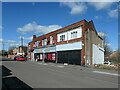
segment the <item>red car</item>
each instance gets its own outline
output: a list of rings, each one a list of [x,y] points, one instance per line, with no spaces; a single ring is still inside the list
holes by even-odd
[[[13,58],[15,59],[13,60],[21,61],[25,61],[25,58],[22,56],[17,56]]]

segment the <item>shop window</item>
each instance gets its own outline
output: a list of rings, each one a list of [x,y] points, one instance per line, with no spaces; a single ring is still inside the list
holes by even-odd
[[[43,59],[43,55],[41,53],[40,55],[40,59],[42,60]]]
[[[55,60],[55,53],[53,53],[52,56],[52,60]]]

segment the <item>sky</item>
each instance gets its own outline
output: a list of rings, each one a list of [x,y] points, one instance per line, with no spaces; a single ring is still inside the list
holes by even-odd
[[[91,20],[93,20],[95,27],[97,31],[100,35],[106,35],[108,42],[108,43],[106,44],[110,46],[112,50],[116,50],[118,47],[118,3],[116,2],[3,2],[2,5],[2,25],[0,25],[0,31],[2,28],[2,39],[0,36],[0,41],[3,41],[4,43],[4,49],[8,50],[9,47],[13,45],[19,46],[20,44],[20,37],[24,37],[24,45],[25,45],[32,40],[32,36],[35,35],[39,36],[58,29],[74,23],[80,21],[84,19],[88,21]]]

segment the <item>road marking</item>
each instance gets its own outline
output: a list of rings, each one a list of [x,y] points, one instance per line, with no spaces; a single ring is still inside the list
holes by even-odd
[[[63,68],[65,66],[59,65],[49,64],[43,63],[39,63],[37,64],[45,65],[49,65],[54,67],[58,67]]]
[[[95,73],[105,74],[109,75],[120,76],[120,74],[111,73],[98,71],[92,71]]]
[[[43,64],[41,65],[49,65],[45,63]]]
[[[49,64],[43,63],[37,63],[43,65],[47,65]]]
[[[49,66],[58,67],[63,68],[65,66],[57,65],[52,64]]]
[[[63,68],[65,66],[55,66],[58,67]]]

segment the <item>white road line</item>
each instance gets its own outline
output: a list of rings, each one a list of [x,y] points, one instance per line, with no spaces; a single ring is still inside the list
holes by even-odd
[[[41,65],[49,65],[45,63],[43,64]]]
[[[111,73],[98,71],[92,71],[95,73],[105,74],[109,75],[120,76],[120,74]]]
[[[58,67],[63,68],[65,66],[55,66]]]
[[[43,63],[36,63],[39,64],[43,65],[47,65],[49,64]]]
[[[52,64],[49,66],[58,67],[63,68],[65,66],[57,65]]]

